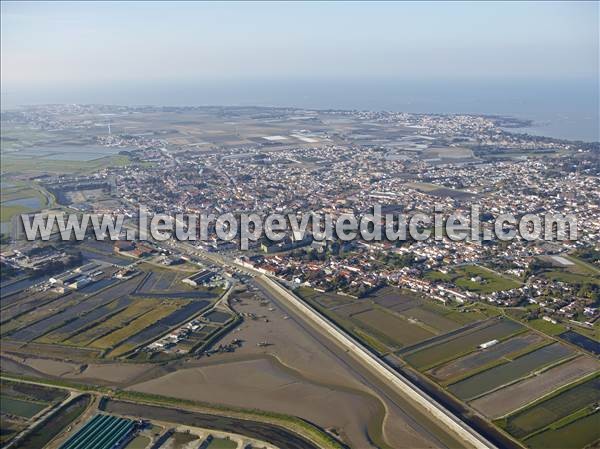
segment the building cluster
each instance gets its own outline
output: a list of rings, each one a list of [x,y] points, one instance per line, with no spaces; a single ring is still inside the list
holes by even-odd
[[[392,241],[319,242],[310,235],[300,244],[290,239],[278,244],[260,241],[239,260],[293,283],[359,296],[388,283],[425,293],[443,301],[482,300],[505,306],[538,304],[551,319],[597,319],[598,288],[593,284],[583,287],[532,269],[540,258],[597,248],[600,237],[600,163],[597,146],[506,131],[521,124],[507,117],[354,111],[301,111],[310,121],[347,120],[352,126],[311,132],[301,128],[289,130],[288,135],[302,137],[305,145],[283,145],[281,136],[259,139],[255,145],[226,145],[210,151],[169,141],[159,130],[136,135],[109,133],[98,137],[97,144],[127,148],[138,163],[108,168],[93,176],[108,178],[120,204],[117,211],[134,218],[141,204],[152,213],[221,214],[225,213],[290,214],[313,212],[337,217],[344,213],[367,214],[376,203],[386,213],[411,215],[420,212],[432,216],[435,209],[469,218],[475,205],[480,213],[482,239],[451,240],[442,235],[440,239]],[[545,219],[546,215],[574,216],[577,221],[577,239],[548,242],[542,238],[532,241],[520,238],[505,242],[494,239],[494,218],[507,213],[519,218],[532,213]],[[459,287],[446,278],[429,274],[446,273],[463,265],[478,265],[493,269],[499,276],[517,279],[518,287],[483,293]],[[219,241],[211,227],[208,241],[195,243],[211,251],[235,251],[236,243]],[[59,125],[40,113],[22,112],[42,128]],[[199,274],[188,282],[205,283],[207,274]],[[548,226],[545,233],[554,235],[554,226]],[[280,110],[281,117],[294,111]],[[485,282],[476,278],[470,282]]]

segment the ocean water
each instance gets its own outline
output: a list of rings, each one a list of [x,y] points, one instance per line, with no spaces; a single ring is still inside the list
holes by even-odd
[[[27,86],[2,86],[2,104],[4,108],[22,104],[63,103],[91,103],[137,105],[199,106],[204,105],[241,106],[267,106],[332,109],[384,110],[423,113],[469,113],[506,115],[533,120],[533,126],[518,131],[574,140],[600,141],[599,93],[600,89],[598,79],[584,80],[461,80],[405,80],[388,78],[347,80],[331,79],[239,80],[136,82],[116,82],[109,84],[35,87]]]

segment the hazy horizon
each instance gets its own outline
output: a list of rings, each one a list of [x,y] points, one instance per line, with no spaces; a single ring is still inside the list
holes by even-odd
[[[389,2],[242,3],[161,3],[112,2],[89,3],[65,2],[2,2],[2,105],[4,109],[20,105],[54,103],[92,103],[138,105],[240,105],[383,110],[431,113],[478,113],[511,115],[554,124],[553,136],[598,141],[599,68],[598,2],[394,3]]]
[[[2,79],[9,86],[14,83],[31,86],[50,83],[98,83],[114,81],[178,81],[228,79],[237,80],[302,78],[321,79],[354,79],[369,78],[493,80],[498,79],[598,79],[598,2],[499,2],[491,3],[329,2],[299,3],[255,2],[251,3],[195,2],[6,2],[2,3]]]

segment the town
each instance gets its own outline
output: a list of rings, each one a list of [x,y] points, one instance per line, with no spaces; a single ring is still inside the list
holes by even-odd
[[[596,382],[600,312],[600,154],[595,144],[519,134],[518,130],[529,123],[511,117],[245,107],[132,107],[85,105],[49,105],[4,112],[3,179],[2,252],[2,333],[4,356],[18,373],[51,369],[57,357],[71,360],[59,378],[91,383],[99,382],[132,388],[140,394],[161,391],[170,396],[210,398],[209,390],[236,405],[248,387],[200,389],[195,378],[183,390],[168,377],[187,370],[235,367],[266,356],[274,376],[287,376],[273,360],[320,353],[310,338],[321,338],[296,326],[307,319],[296,307],[318,311],[342,344],[361,345],[361,354],[382,373],[399,373],[445,406],[465,407],[461,418],[486,438],[498,439],[506,446],[538,438],[518,426],[523,406],[557,389],[578,397]],[[221,240],[212,222],[204,239],[154,241],[129,238],[128,232],[137,228],[140,204],[152,214],[268,214],[366,215],[377,205],[383,213],[410,215],[441,210],[467,217],[477,208],[481,227],[476,238],[452,239],[434,225],[437,238],[384,240],[320,238],[310,230],[299,239],[289,230],[281,242],[261,237],[242,250],[239,239]],[[92,213],[126,217],[119,240],[64,240],[55,228],[48,240],[27,241],[20,219],[35,214],[62,219],[68,214]],[[576,238],[566,239],[558,225],[546,229],[551,238],[526,239],[520,234],[508,241],[490,237],[497,216],[575,216]],[[138,426],[126,436],[161,441],[185,431],[156,435]],[[547,381],[516,396],[538,370]],[[592,419],[595,399],[570,412]],[[326,362],[314,372],[317,377],[339,369],[338,362]],[[362,446],[364,434],[353,429],[346,441]],[[34,133],[42,150],[33,149],[22,135]],[[8,421],[17,435],[26,424],[13,416]],[[311,350],[300,350],[289,339],[302,329],[298,339]],[[337,438],[342,415],[326,431]],[[112,396],[115,410],[129,407]],[[340,332],[347,332],[357,343],[348,343]],[[311,372],[311,365],[300,361],[301,371]],[[323,419],[312,410],[305,417]],[[263,404],[262,395],[251,404]],[[497,426],[511,434],[498,434]],[[398,411],[393,399],[387,405]]]

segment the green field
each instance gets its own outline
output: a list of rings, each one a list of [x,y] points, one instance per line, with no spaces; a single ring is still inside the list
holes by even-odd
[[[482,294],[487,294],[499,291],[509,290],[519,287],[520,283],[512,279],[500,275],[488,269],[473,265],[468,265],[453,269],[452,273],[455,285],[463,289]],[[478,281],[472,280],[472,278],[482,278]]]
[[[416,324],[411,323],[408,319],[404,320],[390,313],[380,309],[371,309],[352,316],[353,321],[360,323],[366,326],[367,330],[376,334],[382,334],[398,346],[403,346],[412,344],[426,339],[436,334]]]
[[[172,313],[179,308],[180,303],[174,300],[172,300],[167,303],[162,305],[158,308],[151,310],[127,325],[98,339],[91,343],[90,347],[101,349],[113,348],[114,347],[131,336],[139,332],[164,317]]]
[[[574,353],[571,348],[559,343],[555,343],[536,350],[517,358],[510,362],[494,367],[465,379],[449,386],[448,389],[456,396],[464,400],[471,399],[500,386],[514,381],[542,367],[568,357]]]
[[[496,309],[492,309],[488,307],[479,307],[474,307],[465,308],[457,309],[452,309],[449,313],[445,314],[445,317],[463,325],[471,323],[477,321],[482,321],[490,317],[499,315],[499,313]]]
[[[518,438],[523,438],[535,431],[543,428],[562,418],[570,415],[596,402],[600,401],[600,377],[597,376],[576,386],[561,392],[554,396],[514,414],[510,416],[506,419],[497,423],[500,425],[512,435]]]
[[[600,410],[561,427],[554,429],[549,429],[532,437],[525,440],[525,444],[533,449],[581,449],[599,440],[600,438]]]
[[[353,298],[346,296],[330,292],[319,292],[313,289],[306,287],[301,287],[297,289],[296,293],[302,297],[308,299],[312,299],[316,301],[324,307],[330,308],[342,305],[349,304],[354,301]]]
[[[514,334],[525,329],[521,325],[510,320],[503,319],[497,321],[492,324],[482,328],[452,337],[451,339],[425,348],[409,354],[404,357],[408,363],[420,370],[426,370],[433,367],[438,364],[449,361],[460,356],[475,350],[479,344],[495,339],[502,339]]]
[[[210,443],[206,446],[206,449],[236,449],[237,447],[237,443],[231,440],[222,438],[213,438]]]
[[[55,413],[41,425],[38,426],[31,432],[14,446],[15,449],[41,449],[51,440],[83,413],[91,401],[91,396],[87,393],[74,399]]]
[[[423,304],[423,305],[409,309],[400,313],[410,319],[415,319],[429,327],[433,328],[440,333],[445,333],[451,331],[460,327],[460,323],[449,318],[455,315],[450,314],[450,310],[445,309],[428,304]]]
[[[143,435],[138,435],[133,439],[132,439],[130,443],[125,446],[126,449],[145,449],[149,446],[151,442],[150,438]]]
[[[0,222],[6,223],[10,221],[13,216],[21,214],[30,212],[32,210],[22,206],[4,206],[0,205]]]
[[[570,272],[553,270],[544,273],[545,277],[551,280],[572,284],[591,284],[600,285],[600,277],[597,275],[572,273]]]
[[[0,398],[0,411],[7,414],[19,416],[26,418],[31,418],[49,405],[46,403],[32,402],[1,395]]]
[[[26,401],[39,402],[44,402],[48,403],[61,401],[67,398],[67,392],[63,390],[39,385],[14,382],[6,380],[1,380],[1,388],[3,397],[9,397]]]
[[[410,291],[393,287],[387,287],[377,290],[361,300],[357,300],[341,295],[320,292],[302,286],[295,291],[339,324],[355,334],[368,345],[381,353],[411,345],[437,335],[444,334],[457,329],[466,324],[487,319],[489,315],[481,311],[464,308],[448,307]]]
[[[51,174],[55,175],[64,174],[79,174],[92,173],[107,167],[115,167],[127,165],[129,162],[129,157],[120,155],[112,155],[97,159],[86,161],[64,160],[56,160],[39,158],[33,159],[11,157],[7,155],[3,155],[2,160],[2,174],[10,173],[47,174]]]
[[[563,325],[559,324],[554,324],[545,320],[541,319],[536,319],[527,322],[527,324],[535,329],[540,331],[548,335],[555,336],[566,331],[566,329]]]
[[[490,269],[475,265],[466,265],[453,268],[450,272],[444,273],[435,270],[426,273],[425,278],[433,281],[452,282],[458,287],[462,289],[482,294],[487,294],[499,291],[509,290],[520,286],[519,282],[511,277],[502,275]]]
[[[47,198],[42,192],[40,187],[35,186],[33,187],[16,183],[13,187],[3,188],[1,194],[2,203],[0,203],[0,222],[7,223],[12,219],[12,217],[19,214],[32,212],[49,206]],[[8,202],[12,202],[29,198],[37,198],[39,201],[39,208],[33,208],[20,204],[7,204]]]
[[[447,273],[442,273],[441,271],[433,270],[435,271],[430,271],[426,273],[424,277],[427,279],[434,281],[441,281],[448,282],[452,281],[453,278],[451,274]]]
[[[154,308],[159,308],[162,301],[149,299],[137,299],[124,310],[92,327],[69,338],[63,343],[78,346],[87,346],[96,340],[126,326],[145,313]]]

